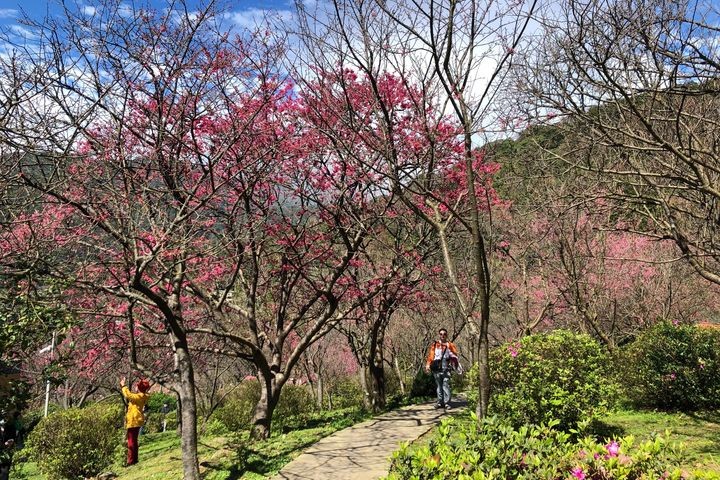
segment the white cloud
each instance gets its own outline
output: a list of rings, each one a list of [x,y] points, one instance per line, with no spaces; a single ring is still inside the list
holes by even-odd
[[[9,28],[15,35],[25,40],[36,40],[40,37],[36,33],[31,30],[20,25],[11,25]]]
[[[119,15],[126,18],[131,17],[134,15],[134,9],[132,4],[128,3],[122,2],[119,6],[117,11]]]
[[[272,17],[282,20],[290,20],[294,16],[290,10],[270,10],[254,8],[233,12],[232,12],[227,15],[227,19],[235,26],[247,29],[253,29],[259,26],[267,24],[266,19]]]
[[[95,15],[97,11],[96,7],[90,6],[85,6],[81,8],[81,11],[84,15],[89,16],[93,16]]]
[[[0,8],[0,18],[16,18],[18,15],[18,10],[9,8]]]

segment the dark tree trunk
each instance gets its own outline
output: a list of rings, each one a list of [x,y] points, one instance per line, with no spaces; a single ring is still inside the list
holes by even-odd
[[[170,334],[176,349],[174,355],[179,380],[177,390],[180,408],[180,420],[181,446],[183,466],[183,480],[200,480],[197,450],[197,409],[195,393],[194,376],[192,364],[186,339]]]
[[[275,382],[275,374],[271,371],[266,372],[259,372],[258,375],[260,382],[261,393],[260,398],[255,408],[251,422],[252,424],[250,435],[251,439],[263,440],[269,438],[271,429],[272,416],[279,398],[279,387]]]
[[[384,342],[384,318],[378,318],[375,323],[372,331],[368,356],[368,363],[370,403],[370,407],[373,412],[378,412],[384,409],[386,405],[386,386],[384,366],[383,344]]]

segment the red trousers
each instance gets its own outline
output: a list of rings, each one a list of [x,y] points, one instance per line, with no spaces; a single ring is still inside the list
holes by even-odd
[[[138,463],[138,450],[139,448],[138,439],[140,427],[127,428],[127,465],[132,465]]]

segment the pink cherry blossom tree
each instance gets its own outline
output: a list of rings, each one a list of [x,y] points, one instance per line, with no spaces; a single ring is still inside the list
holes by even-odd
[[[477,412],[480,419],[487,413],[490,391],[488,364],[491,284],[488,259],[490,222],[489,210],[496,199],[489,183],[494,168],[485,158],[477,143],[496,112],[496,93],[507,71],[514,51],[520,43],[535,6],[534,2],[483,3],[474,1],[448,5],[434,2],[422,5],[397,2],[360,2],[337,0],[318,12],[297,3],[301,18],[300,39],[305,50],[292,57],[299,77],[315,79],[319,72],[338,71],[346,72],[335,82],[337,95],[345,101],[344,108],[337,108],[337,117],[359,131],[368,126],[371,130],[362,136],[363,143],[383,159],[385,183],[403,203],[432,228],[439,239],[450,290],[454,293],[460,313],[477,342],[480,368],[480,392]],[[459,268],[449,250],[449,234],[454,231],[463,232],[473,248],[466,290],[459,276]],[[365,125],[353,98],[359,88],[374,102],[374,116]],[[406,98],[405,109],[398,109],[391,100],[398,93]],[[477,82],[476,73],[489,65],[488,82]],[[497,49],[496,44],[502,44],[507,48]]]

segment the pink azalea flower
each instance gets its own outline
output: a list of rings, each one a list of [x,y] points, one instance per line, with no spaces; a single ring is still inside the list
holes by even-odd
[[[587,477],[586,476],[582,468],[583,467],[576,467],[571,470],[572,476],[579,480],[583,480]]]
[[[619,445],[616,441],[612,441],[612,442],[606,445],[605,446],[606,449],[610,457],[615,457],[618,455],[619,451]]]

